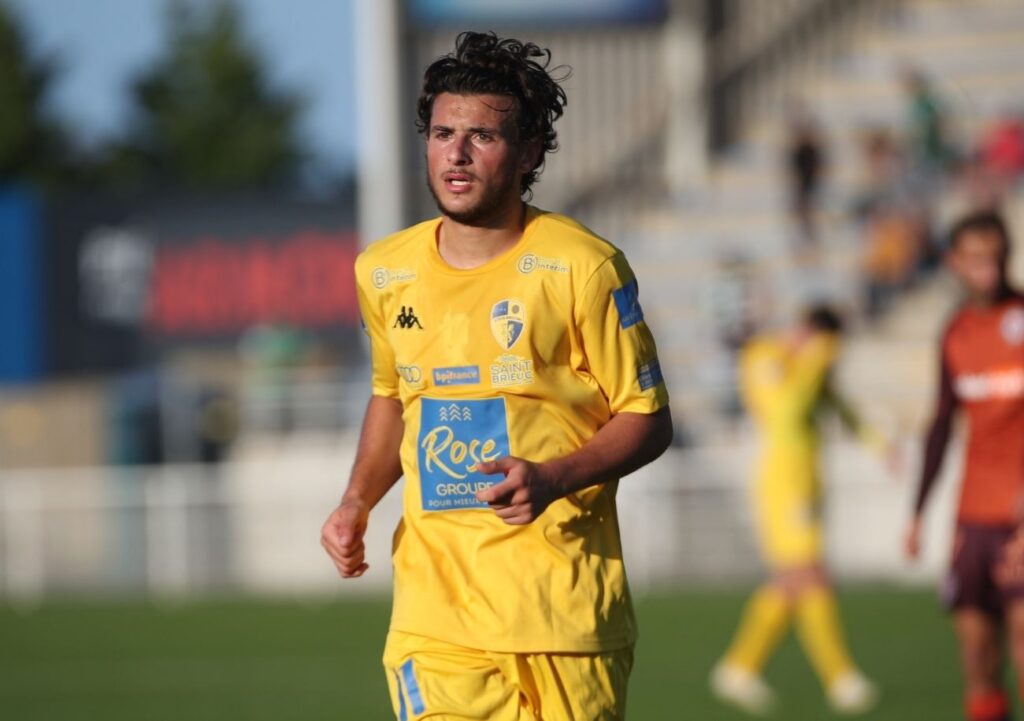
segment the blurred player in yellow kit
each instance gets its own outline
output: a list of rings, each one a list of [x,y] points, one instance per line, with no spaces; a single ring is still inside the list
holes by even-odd
[[[850,659],[842,630],[837,605],[822,561],[822,491],[818,468],[819,437],[816,418],[826,405],[836,411],[843,422],[869,443],[877,443],[876,435],[860,422],[830,382],[829,374],[838,354],[841,320],[830,308],[812,308],[796,326],[784,334],[753,339],[743,350],[740,363],[740,385],[745,404],[760,431],[761,445],[753,497],[759,544],[773,577],[752,596],[730,648],[711,674],[712,689],[719,698],[756,714],[770,711],[775,702],[774,694],[761,677],[762,669],[794,620],[803,647],[823,685],[830,705],[839,712],[859,713],[874,705],[878,693]]]
[[[671,440],[672,424],[655,345],[639,304],[637,282],[621,251],[569,218],[538,210],[523,201],[556,139],[552,124],[561,115],[566,95],[546,69],[550,54],[531,44],[480,33],[462,33],[453,52],[428,67],[418,107],[419,126],[426,138],[428,184],[442,215],[372,244],[355,262],[360,306],[371,344],[373,388],[349,485],[322,529],[322,543],[343,577],[358,577],[366,571],[363,538],[372,508],[404,474],[403,517],[393,539],[394,605],[383,661],[397,719],[545,721],[623,719],[636,630],[620,544],[616,506],[618,479],[660,456]]]

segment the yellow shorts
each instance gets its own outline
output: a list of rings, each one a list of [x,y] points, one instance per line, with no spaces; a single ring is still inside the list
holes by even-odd
[[[383,660],[394,711],[398,721],[429,719],[433,721],[617,721],[625,718],[627,684],[633,661],[633,647],[592,654],[498,653],[467,648],[425,637],[393,631],[388,634]]]
[[[821,495],[816,480],[808,478],[787,478],[772,474],[763,474],[755,485],[754,494],[755,517],[759,543],[766,563],[773,569],[783,569],[820,563],[822,557],[823,537],[821,514]]]

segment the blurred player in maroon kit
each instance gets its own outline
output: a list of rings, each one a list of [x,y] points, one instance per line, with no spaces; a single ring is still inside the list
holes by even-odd
[[[948,264],[966,290],[966,300],[950,321],[941,342],[941,380],[936,414],[928,433],[914,516],[906,535],[906,551],[912,558],[919,554],[922,510],[940,469],[956,410],[962,409],[970,423],[951,569],[943,588],[943,600],[952,612],[965,682],[965,716],[971,721],[1008,721],[1011,707],[1002,683],[1004,629],[1017,673],[1019,690],[1024,691],[1024,492],[1024,298],[1007,283],[1007,266],[1011,242],[1006,228],[998,214],[979,212],[964,217],[951,231]]]

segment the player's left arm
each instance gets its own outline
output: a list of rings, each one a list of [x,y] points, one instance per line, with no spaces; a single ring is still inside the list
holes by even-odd
[[[872,425],[865,422],[852,402],[843,394],[838,389],[833,378],[829,375],[826,379],[823,388],[823,400],[836,414],[844,428],[855,435],[866,445],[876,451],[882,451],[886,449],[887,443],[886,437]]]
[[[479,471],[488,474],[505,473],[505,480],[477,493],[478,500],[490,504],[498,516],[511,525],[528,524],[537,518],[553,501],[588,487],[623,477],[658,458],[670,445],[674,431],[668,405],[650,414],[626,412],[615,415],[582,447],[569,455],[542,463],[537,463],[511,456],[480,464]]]
[[[500,517],[512,525],[532,522],[555,500],[586,488],[627,475],[660,456],[672,441],[672,424],[667,394],[653,337],[645,322],[639,302],[639,289],[634,274],[620,252],[602,262],[590,276],[575,300],[576,333],[587,361],[587,370],[600,387],[608,402],[612,417],[584,445],[567,455],[539,463],[516,457],[503,458],[480,466],[483,473],[505,473],[505,480],[478,493],[479,500],[490,503]]]

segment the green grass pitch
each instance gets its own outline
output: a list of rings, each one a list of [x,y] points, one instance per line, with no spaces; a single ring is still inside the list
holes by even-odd
[[[387,601],[302,602],[245,599],[158,605],[142,602],[67,602],[47,604],[30,611],[0,605],[0,718],[21,721],[327,721],[381,721],[392,719],[379,659],[388,617]],[[930,592],[855,587],[841,594],[841,603],[855,656],[884,689],[882,705],[863,719],[878,721],[939,721],[959,719],[961,702],[954,641],[947,621]],[[636,603],[641,633],[629,696],[630,721],[662,720],[728,721],[747,717],[718,705],[705,689],[708,670],[729,639],[746,595],[744,591],[689,591],[646,596]],[[790,637],[766,672],[783,700],[777,718],[787,721],[831,720],[807,663]]]

